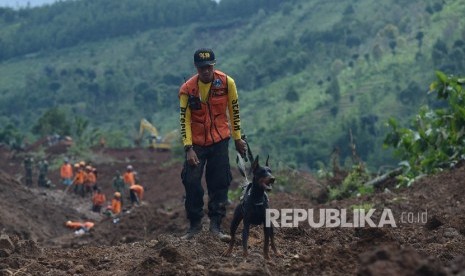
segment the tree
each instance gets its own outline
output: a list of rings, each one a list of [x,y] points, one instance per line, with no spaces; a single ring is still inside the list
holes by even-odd
[[[35,125],[32,130],[33,133],[42,136],[53,134],[66,135],[70,135],[70,124],[66,117],[66,113],[60,109],[55,107],[48,110],[41,116]]]
[[[14,149],[18,149],[22,147],[22,142],[24,138],[24,137],[20,132],[14,125],[10,123],[11,124],[7,124],[4,128],[0,130],[0,143],[7,144],[10,148]]]

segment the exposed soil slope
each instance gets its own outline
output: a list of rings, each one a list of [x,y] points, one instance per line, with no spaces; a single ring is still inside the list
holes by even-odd
[[[289,193],[274,191],[270,193],[270,204],[275,208],[291,208],[314,209],[317,214],[320,208],[350,209],[354,206],[369,203],[378,210],[389,208],[394,216],[397,227],[369,228],[313,228],[302,222],[298,228],[276,228],[277,247],[283,253],[282,257],[272,255],[271,261],[263,260],[263,237],[261,227],[252,228],[249,242],[250,254],[247,260],[243,259],[239,243],[230,258],[220,256],[228,245],[212,238],[208,231],[208,219],[204,218],[204,231],[193,240],[185,241],[178,238],[185,232],[187,225],[183,204],[183,188],[179,177],[182,163],[173,161],[169,152],[151,152],[145,149],[97,149],[93,163],[99,171],[99,182],[108,198],[112,195],[111,182],[116,170],[123,171],[127,164],[133,165],[147,189],[143,205],[126,212],[118,223],[90,211],[90,198],[83,199],[65,190],[58,182],[58,170],[52,170],[49,175],[56,187],[49,189],[30,188],[23,186],[22,154],[14,156],[6,150],[0,148],[0,226],[2,233],[0,240],[0,275],[65,275],[74,274],[97,275],[203,275],[207,274],[220,275],[320,275],[324,274],[397,275],[429,274],[446,275],[465,273],[465,209],[463,191],[464,167],[420,180],[409,189],[387,191],[364,197],[320,204],[310,199],[315,180],[307,175],[309,193]],[[78,236],[63,226],[68,219],[96,221],[96,225],[90,233]],[[414,219],[423,212],[427,212],[427,221],[404,222],[407,218],[408,211]],[[62,158],[64,149],[48,150],[48,159]],[[228,228],[236,201],[228,207],[228,215],[223,227]],[[381,212],[376,211],[372,220],[378,222]],[[235,174],[234,186],[241,179]]]

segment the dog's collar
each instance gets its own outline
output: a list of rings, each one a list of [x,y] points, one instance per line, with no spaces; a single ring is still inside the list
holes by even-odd
[[[264,205],[267,201],[268,203],[268,196],[265,191],[264,196],[260,202],[254,202],[255,207],[256,206],[259,206]],[[249,197],[250,195],[250,189],[249,191]]]

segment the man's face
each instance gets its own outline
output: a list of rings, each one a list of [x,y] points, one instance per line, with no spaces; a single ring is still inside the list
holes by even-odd
[[[204,65],[206,66],[196,67],[200,80],[204,83],[209,83],[213,81],[213,75],[214,77],[213,70],[214,72],[213,65]]]

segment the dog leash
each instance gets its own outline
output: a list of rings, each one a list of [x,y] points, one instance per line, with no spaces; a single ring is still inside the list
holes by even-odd
[[[244,178],[245,178],[245,183],[241,186],[247,186],[250,182],[248,179],[245,166],[245,162],[249,162],[247,161],[253,162],[253,155],[251,151],[250,147],[248,143],[246,135],[245,134],[241,136],[241,139],[245,141],[247,148],[247,154],[244,156],[237,152],[236,162],[238,166],[239,171]]]
[[[247,175],[245,172],[246,171],[245,166],[244,160],[240,154],[241,153],[237,153],[236,161],[240,174],[245,178],[245,182],[244,185],[247,185],[249,182]]]

